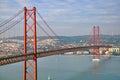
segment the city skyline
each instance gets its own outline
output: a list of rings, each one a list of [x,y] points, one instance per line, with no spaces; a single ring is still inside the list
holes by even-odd
[[[118,0],[97,0],[51,0],[53,1],[47,0],[11,0],[0,0],[0,9],[1,7],[0,14],[0,22],[1,22],[10,17],[14,15],[17,11],[21,10],[25,6],[28,8],[30,8],[34,6],[38,9],[37,10],[43,17],[53,30],[60,36],[73,36],[86,35],[90,35],[92,31],[92,27],[95,26],[100,26],[101,33],[103,34],[116,35],[120,34],[120,13],[120,1]]]

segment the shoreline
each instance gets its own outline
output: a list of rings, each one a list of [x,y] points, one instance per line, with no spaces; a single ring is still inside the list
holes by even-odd
[[[63,54],[61,55],[70,56],[92,56],[94,55],[89,55],[77,54]],[[117,56],[111,55],[111,57],[120,57],[120,55]],[[108,56],[106,55],[99,55],[102,56]]]

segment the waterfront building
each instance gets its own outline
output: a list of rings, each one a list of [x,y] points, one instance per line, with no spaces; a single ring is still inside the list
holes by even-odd
[[[120,54],[120,48],[116,47],[112,47],[114,48],[109,48],[109,51],[112,53]]]

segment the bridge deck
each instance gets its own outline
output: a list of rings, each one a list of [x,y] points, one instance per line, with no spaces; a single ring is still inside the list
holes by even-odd
[[[67,52],[71,52],[83,50],[87,50],[93,48],[106,47],[111,47],[113,46],[105,45],[101,45],[97,46],[87,46],[77,47],[71,48],[67,48],[56,50],[42,52],[38,52],[37,54],[37,58],[49,56],[54,55],[63,54]],[[23,61],[26,59],[26,60],[30,60],[33,59],[34,55],[33,53],[29,53],[27,54],[20,54],[9,56],[4,57],[0,58],[0,66],[4,65],[18,62]]]

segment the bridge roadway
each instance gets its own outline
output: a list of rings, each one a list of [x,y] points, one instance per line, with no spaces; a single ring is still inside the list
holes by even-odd
[[[106,47],[109,48],[113,46],[107,45],[98,45],[96,46],[85,46],[79,47],[67,48],[55,50],[50,51],[38,52],[37,53],[37,58],[49,56],[54,55],[63,54],[67,52],[71,52],[83,50],[86,50],[94,48]],[[26,60],[30,60],[34,58],[34,54],[32,53],[29,53],[25,54],[20,54],[14,55],[3,57],[0,58],[0,66],[9,64],[23,61],[26,59]]]

